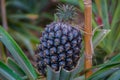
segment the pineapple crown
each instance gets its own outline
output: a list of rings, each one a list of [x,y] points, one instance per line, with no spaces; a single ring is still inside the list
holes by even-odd
[[[58,21],[66,22],[73,21],[73,20],[77,14],[76,12],[76,8],[73,6],[69,4],[65,4],[67,5],[64,4],[62,5],[58,5],[57,11],[56,14],[55,14]]]

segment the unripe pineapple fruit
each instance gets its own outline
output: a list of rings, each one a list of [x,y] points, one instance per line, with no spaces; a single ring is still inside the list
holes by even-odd
[[[75,68],[78,63],[79,57],[80,59],[80,54],[82,38],[81,34],[79,29],[78,29],[74,26],[73,26],[69,23],[67,21],[69,18],[68,17],[74,14],[67,15],[67,16],[68,19],[63,20],[65,19],[62,18],[64,17],[60,18],[61,14],[67,14],[64,12],[68,10],[68,9],[72,11],[73,11],[72,6],[71,8],[67,5],[68,6],[63,6],[61,9],[63,9],[64,10],[60,10],[60,8],[58,11],[62,11],[62,13],[60,12],[59,14],[57,13],[59,15],[58,18],[60,20],[52,22],[51,24],[47,25],[45,29],[42,33],[42,37],[40,39],[40,43],[38,47],[37,58],[37,66],[38,70],[41,74],[46,75],[47,66],[51,67],[54,71],[59,71],[61,67],[62,68],[69,71]],[[73,13],[75,12],[70,12]],[[64,9],[62,8],[64,7]]]

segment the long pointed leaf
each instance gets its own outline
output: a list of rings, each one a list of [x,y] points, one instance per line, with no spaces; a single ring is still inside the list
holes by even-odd
[[[59,80],[60,75],[60,71],[56,71],[58,72],[52,70],[52,68],[48,66],[47,67],[47,79],[45,80]]]
[[[64,69],[61,69],[60,75],[60,79],[58,80],[70,80],[71,72],[68,71]],[[73,80],[72,78],[71,80]]]
[[[119,55],[117,55],[110,60],[110,62],[116,61],[120,61],[120,53],[117,54]]]
[[[78,64],[74,70],[74,71],[71,72],[70,80],[73,80],[76,75],[77,74],[83,70],[84,68],[84,54],[83,54],[78,62]]]
[[[32,58],[34,59],[34,53],[31,42],[30,41],[30,40],[17,32],[13,33],[15,34],[11,34],[18,42],[23,43],[24,47],[25,45],[28,50]]]
[[[99,0],[101,1],[101,5],[102,17],[103,23],[105,28],[108,29],[110,28],[109,22],[108,13],[107,0]]]
[[[9,50],[11,54],[17,62],[19,65],[25,72],[29,78],[31,80],[35,80],[37,76],[34,69],[32,65],[28,59],[25,55],[23,51],[21,49],[9,34],[1,27],[0,28],[0,33],[2,37],[1,39],[0,37],[0,40],[7,48]]]
[[[96,34],[95,32],[95,35],[93,37],[93,47],[96,48],[99,43],[107,36],[110,31],[111,30],[102,29],[104,30],[99,31],[98,30]]]
[[[89,80],[98,80],[109,75],[114,72],[118,70],[118,68],[120,65],[119,63],[116,63],[111,65],[105,66],[103,67],[91,75],[88,79]],[[106,64],[105,63],[105,65],[106,65]]]
[[[7,59],[7,65],[13,70],[17,73],[20,74],[18,75],[22,77],[26,75],[25,74],[23,70],[18,66],[19,65],[14,62],[16,61],[13,61],[9,56]]]
[[[22,80],[22,77],[21,79],[19,75],[18,75],[7,66],[3,63],[0,61],[0,73],[1,75],[9,80]]]
[[[106,80],[120,80],[120,70],[119,70],[115,72]]]

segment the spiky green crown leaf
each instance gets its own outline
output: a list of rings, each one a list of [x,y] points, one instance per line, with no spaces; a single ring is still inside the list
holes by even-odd
[[[64,5],[59,5],[57,10],[56,17],[57,15],[57,20],[65,22],[72,21],[77,14],[76,9],[73,5],[71,5],[65,4],[67,5],[62,4]]]

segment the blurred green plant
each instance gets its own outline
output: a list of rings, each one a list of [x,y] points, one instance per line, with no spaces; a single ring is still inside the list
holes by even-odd
[[[42,9],[46,6],[47,6],[48,2],[48,0],[46,4],[45,1],[47,0],[39,0],[41,1],[35,0],[30,0],[29,2],[25,0],[6,0],[6,3],[3,5],[6,5],[7,18],[9,35],[10,33],[13,37],[20,45],[22,47],[25,49],[28,49],[26,50],[30,52],[27,53],[30,53],[31,57],[34,58],[33,55],[34,57],[34,52],[36,44],[39,43],[39,39],[34,35],[32,34],[37,34],[39,37],[40,35],[36,33],[38,32],[39,34],[43,29],[43,27],[42,27],[38,25],[37,26],[37,21],[39,21],[38,18],[39,18],[41,14],[39,16],[39,12],[43,10]],[[1,16],[2,16],[0,12],[1,17],[0,15],[0,19],[2,19]],[[44,3],[43,5],[38,5],[41,4]],[[2,23],[1,21],[3,20],[0,20],[0,23]],[[43,12],[42,13],[43,15]]]
[[[94,18],[93,19],[97,18],[96,19],[96,24],[98,25],[102,24],[104,26],[101,28],[105,29],[109,29],[111,30],[107,37],[100,43],[98,47],[103,51],[101,52],[105,52],[104,53],[100,53],[101,54],[106,54],[106,56],[102,58],[104,59],[102,60],[107,60],[107,59],[112,57],[120,52],[120,46],[119,48],[120,42],[119,44],[120,38],[120,30],[119,32],[120,28],[120,22],[119,24],[120,20],[120,14],[119,16],[120,12],[120,9],[119,11],[120,5],[119,6],[120,2],[119,0],[113,1],[115,0],[106,1],[108,0],[94,0],[96,1],[92,4],[94,5],[93,7],[94,12],[93,10],[93,17],[96,17]],[[96,53],[99,53],[97,50],[97,47],[96,49]],[[96,7],[96,11],[94,8],[94,7]],[[99,56],[98,54],[97,58]]]

